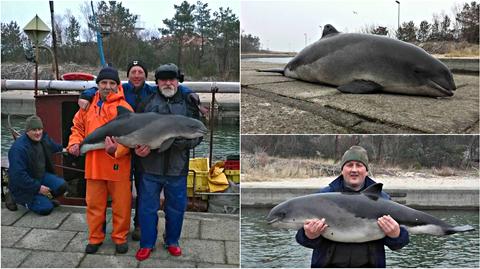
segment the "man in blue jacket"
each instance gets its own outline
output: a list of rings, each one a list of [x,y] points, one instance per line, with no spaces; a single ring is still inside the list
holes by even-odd
[[[309,219],[304,222],[304,226],[297,232],[296,237],[297,242],[301,245],[313,249],[313,253],[311,263],[311,267],[315,268],[324,267],[374,267],[381,268],[386,267],[384,244],[393,250],[401,249],[409,243],[409,235],[407,230],[399,225],[394,219],[389,216],[383,216],[377,220],[378,226],[382,229],[386,236],[382,239],[363,243],[344,243],[331,241],[321,236],[328,226],[324,219]],[[368,177],[368,158],[366,150],[359,146],[353,146],[343,154],[341,165],[342,175],[338,177],[326,187],[320,190],[319,193],[336,192],[359,192],[376,182]],[[382,191],[382,198],[386,199],[390,199],[389,195]]]
[[[157,238],[158,211],[160,206],[160,192],[164,189],[165,199],[165,225],[164,244],[170,254],[179,257],[182,253],[179,243],[183,222],[184,214],[187,204],[187,188],[186,183],[189,167],[189,158],[190,150],[200,143],[202,138],[194,139],[176,139],[170,148],[162,152],[152,151],[145,145],[136,146],[135,152],[139,157],[144,174],[140,182],[139,211],[138,211],[141,229],[140,249],[136,253],[137,260],[144,260],[149,257],[155,246]],[[156,71],[155,76],[158,86],[155,94],[150,97],[138,108],[140,113],[145,112],[155,112],[161,114],[176,114],[196,118],[200,117],[193,103],[182,93],[179,81],[180,73],[176,64],[166,64],[160,66]]]
[[[67,185],[63,178],[58,177],[54,173],[53,163],[51,157],[52,153],[57,152],[61,152],[63,149],[62,145],[57,144],[49,138],[47,134],[43,132],[43,124],[41,120],[38,116],[34,115],[26,119],[26,133],[20,136],[13,144],[8,153],[9,163],[9,189],[15,202],[40,215],[47,215],[51,213],[55,205],[51,199],[64,194],[67,189]]]

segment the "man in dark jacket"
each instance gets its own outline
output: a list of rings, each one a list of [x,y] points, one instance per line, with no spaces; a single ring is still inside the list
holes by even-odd
[[[20,136],[13,144],[8,153],[9,163],[9,189],[15,202],[40,215],[47,215],[51,213],[55,205],[50,199],[61,195],[65,193],[67,189],[66,181],[62,178],[55,175],[51,155],[54,152],[61,152],[63,149],[62,145],[57,144],[49,138],[47,134],[43,132],[43,124],[41,120],[38,116],[34,115],[26,119],[26,133]]]
[[[383,216],[377,220],[378,226],[382,229],[386,236],[382,239],[363,243],[344,243],[331,241],[321,236],[328,226],[325,219],[310,219],[305,221],[303,227],[297,232],[296,237],[297,242],[301,245],[313,249],[313,253],[311,263],[311,267],[376,267],[381,268],[386,267],[384,244],[394,251],[402,248],[409,243],[409,235],[406,229],[400,226],[394,219],[389,216]],[[359,146],[353,146],[343,154],[341,165],[342,174],[327,186],[319,191],[320,193],[333,192],[359,192],[376,182],[368,177],[368,158],[366,150]],[[382,191],[381,196],[385,199],[390,199],[389,195]]]
[[[171,255],[180,256],[182,252],[179,246],[179,240],[183,223],[183,219],[187,203],[187,190],[186,183],[189,166],[189,151],[201,142],[202,138],[190,139],[181,139],[177,138],[169,149],[162,152],[152,151],[145,145],[136,146],[135,152],[139,157],[144,174],[140,182],[139,195],[139,216],[141,231],[140,248],[136,254],[136,258],[141,261],[147,259],[155,246],[157,235],[158,216],[160,193],[163,188],[165,196],[165,231],[164,240],[165,246]],[[173,64],[166,64],[160,66],[156,71],[155,76],[158,87],[156,93],[149,98],[138,108],[137,112],[154,112],[162,114],[177,114],[195,118],[199,117],[195,104],[183,93],[179,84],[180,73],[177,66]]]

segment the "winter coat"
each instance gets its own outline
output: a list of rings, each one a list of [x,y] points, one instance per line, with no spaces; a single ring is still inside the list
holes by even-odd
[[[347,243],[335,242],[327,239],[322,236],[314,239],[310,239],[306,237],[303,227],[297,232],[296,237],[297,242],[301,245],[313,249],[311,264],[311,268],[330,267],[333,257],[343,257],[346,263],[349,263],[348,259],[354,260],[363,259],[362,261],[367,262],[373,267],[382,268],[386,267],[384,244],[391,249],[396,250],[401,249],[409,243],[409,236],[408,232],[404,227],[400,226],[400,235],[397,239],[386,236],[382,239],[363,243]],[[320,190],[319,193],[338,192],[351,192],[353,191],[345,186],[343,176],[339,176],[326,187]],[[375,183],[371,178],[366,177],[364,186],[360,191]],[[382,191],[381,196],[385,199],[390,199],[389,195]],[[341,255],[335,256],[335,250],[342,252]]]
[[[46,163],[45,168],[45,172],[54,173],[54,168],[52,158],[52,153],[61,152],[63,148],[62,145],[56,143],[44,132],[40,142],[34,142],[25,134],[21,135],[13,144],[8,152],[9,166],[8,172],[9,174],[9,189],[17,203],[22,204],[30,204],[33,200],[34,195],[38,194],[41,184],[40,185],[41,178],[33,178],[32,175],[35,160],[32,153],[34,143],[41,143],[45,156]]]

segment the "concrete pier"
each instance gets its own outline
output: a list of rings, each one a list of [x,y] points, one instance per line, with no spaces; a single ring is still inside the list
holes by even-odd
[[[87,229],[85,208],[65,206],[58,207],[48,216],[39,216],[30,212],[20,206],[18,211],[10,211],[2,206],[1,267],[10,267],[14,268],[25,267],[41,268],[50,267],[64,268],[81,267],[109,268],[116,267],[185,267],[189,268],[202,267],[239,267],[239,215],[234,215],[186,212],[180,244],[183,251],[182,257],[172,257],[163,247],[163,241],[162,237],[164,224],[163,213],[159,213],[159,228],[156,248],[149,259],[141,262],[137,261],[134,256],[139,247],[139,243],[128,238],[129,244],[129,251],[125,254],[115,254],[115,246],[109,237],[112,230],[111,210],[107,214],[107,237],[97,253],[92,255],[84,252],[87,242]]]
[[[478,180],[472,180],[471,186],[464,186],[467,184],[456,185],[452,184],[444,185],[439,184],[435,187],[430,184],[427,186],[416,186],[412,184],[384,184],[384,191],[388,193],[394,201],[413,208],[422,209],[479,209],[479,193]],[[306,181],[290,182],[246,182],[242,183],[241,194],[241,201],[242,207],[272,207],[284,201],[292,198],[317,192],[322,187],[327,185],[332,179],[314,181],[310,184],[304,184]]]
[[[479,80],[478,73],[474,74],[453,74],[457,89],[454,96],[446,98],[434,98],[383,93],[375,94],[343,94],[334,87],[300,81],[285,77],[280,74],[256,72],[256,69],[283,68],[284,64],[253,62],[243,60],[241,64],[242,106],[241,130],[242,134],[286,134],[290,133],[341,134],[357,133],[368,134],[430,133],[435,134],[479,134]],[[475,60],[469,62],[474,65]],[[478,69],[478,59],[476,61]]]

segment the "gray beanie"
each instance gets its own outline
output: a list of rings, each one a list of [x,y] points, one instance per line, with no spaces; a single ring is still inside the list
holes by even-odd
[[[31,116],[26,119],[26,121],[25,130],[28,131],[34,129],[43,129],[43,125],[42,121],[38,116],[34,115]]]
[[[367,152],[363,147],[359,146],[351,146],[350,149],[345,152],[342,158],[341,165],[341,169],[343,169],[343,167],[347,162],[352,161],[357,161],[363,163],[368,171],[369,170],[368,165],[368,157]]]

